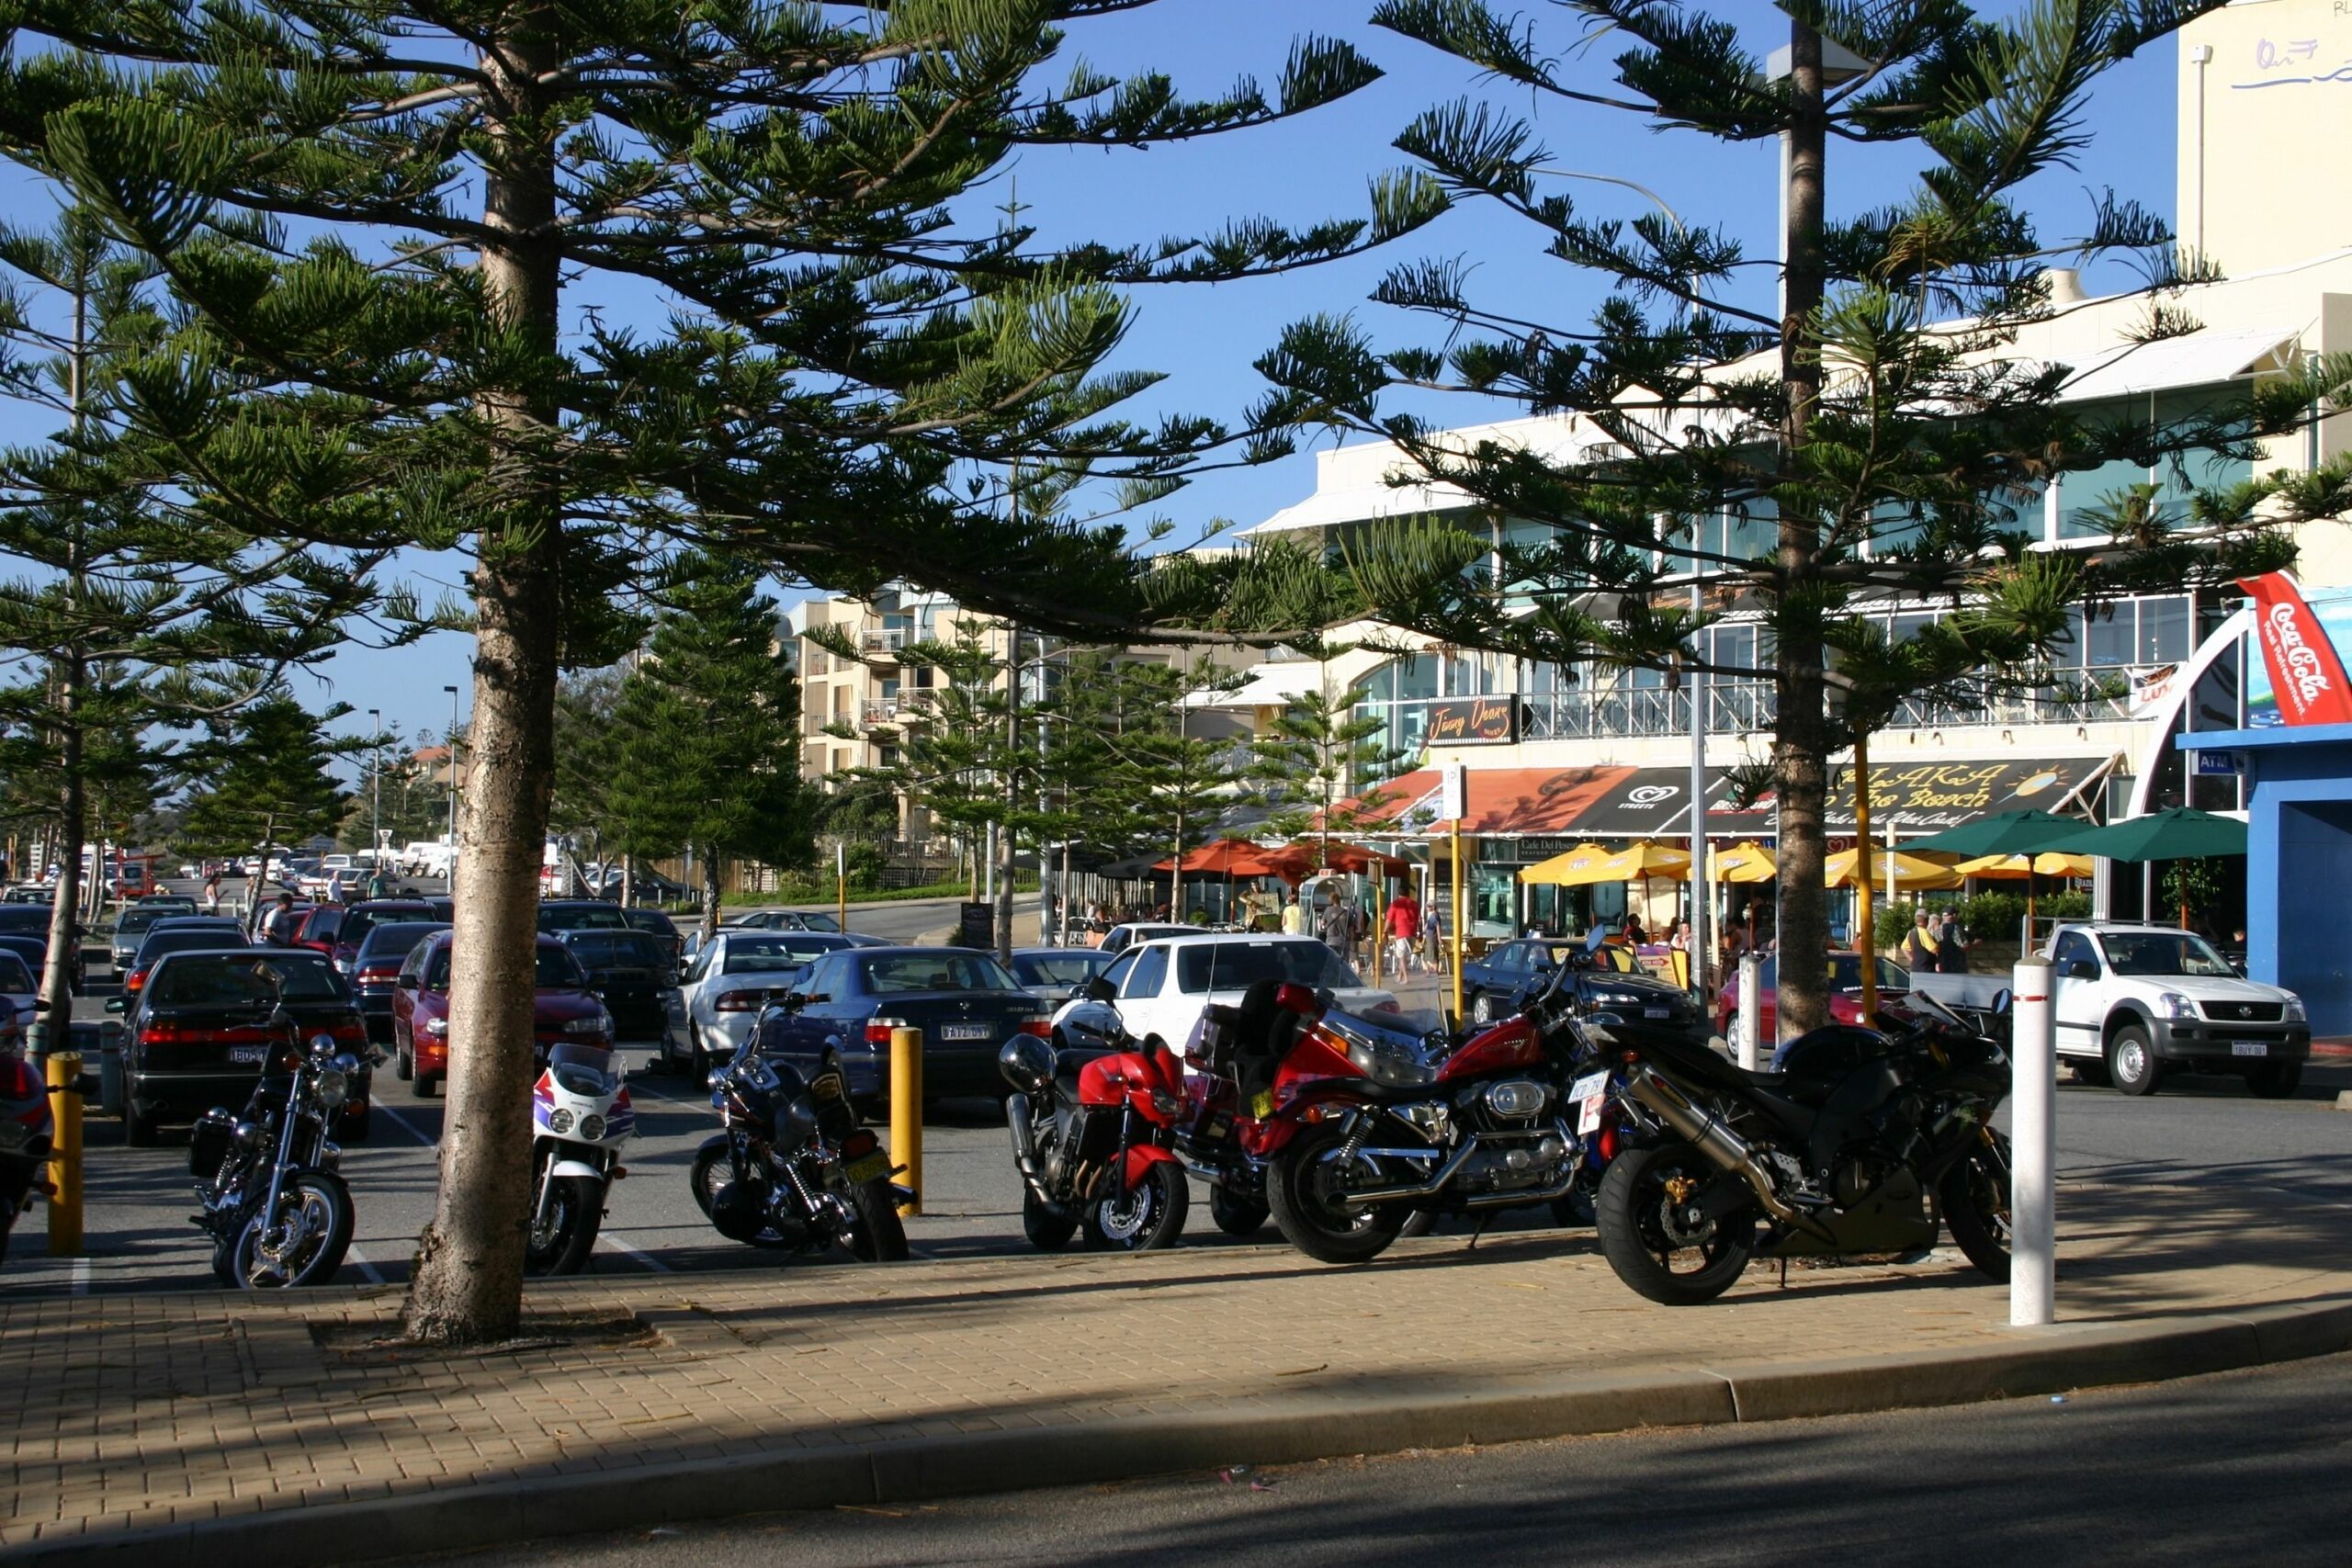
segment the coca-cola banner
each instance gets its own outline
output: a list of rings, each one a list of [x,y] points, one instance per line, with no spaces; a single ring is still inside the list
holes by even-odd
[[[2275,572],[2238,581],[2254,602],[2255,635],[2263,653],[2263,671],[2248,681],[2248,721],[2255,726],[2352,723],[2352,691],[2331,634],[2331,624],[2352,616],[2352,604],[2340,594],[2327,595],[2330,602],[2315,609],[2286,573]]]

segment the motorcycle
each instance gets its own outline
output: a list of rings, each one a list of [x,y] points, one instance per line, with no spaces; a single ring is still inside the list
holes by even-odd
[[[11,1017],[7,1033],[0,1036],[0,1257],[5,1257],[7,1240],[16,1220],[38,1200],[54,1191],[44,1172],[54,1138],[54,1120],[49,1091],[40,1069],[22,1055],[23,1039]],[[0,1000],[0,1012],[7,1011],[8,1004]]]
[[[1206,1072],[1230,1086],[1209,1090],[1187,1146],[1201,1154],[1216,1137],[1220,1114],[1233,1118],[1227,1142],[1240,1159],[1227,1159],[1214,1180],[1240,1182],[1249,1161],[1262,1166],[1265,1202],[1286,1239],[1310,1257],[1332,1263],[1357,1263],[1377,1256],[1419,1217],[1549,1204],[1573,1191],[1584,1148],[1566,1116],[1578,1036],[1555,987],[1530,1002],[1526,1010],[1450,1048],[1444,1036],[1327,1010],[1322,998],[1302,987],[1268,981],[1252,987],[1238,1009],[1209,1008],[1193,1048]]]
[[[1183,1068],[1164,1046],[1150,1051],[1122,1036],[1119,1050],[1057,1050],[1046,1040],[1020,1034],[1000,1052],[999,1068],[1014,1090],[1004,1103],[1015,1159],[1023,1179],[1023,1230],[1029,1240],[1043,1250],[1058,1249],[1080,1230],[1088,1248],[1137,1251],[1171,1246],[1182,1233],[1191,1199],[1184,1166],[1170,1145],[1172,1130],[1186,1108]]]
[[[353,1237],[356,1215],[348,1189],[338,1173],[341,1150],[325,1134],[345,1101],[349,1079],[363,1065],[323,1032],[311,1037],[305,1049],[296,1021],[281,1007],[268,1020],[270,1058],[241,1117],[214,1107],[198,1120],[190,1140],[190,1168],[200,1210],[190,1221],[213,1237],[212,1269],[224,1285],[252,1289],[288,1288],[326,1282],[338,1269]]]
[[[594,1247],[611,1183],[628,1175],[620,1161],[621,1145],[633,1134],[636,1116],[613,1052],[602,1047],[567,1043],[554,1045],[533,1090],[534,1173],[533,1215],[526,1239],[526,1270],[537,1274],[570,1275],[584,1269]]]
[[[1667,1304],[1695,1304],[1717,1298],[1739,1278],[1751,1258],[1917,1252],[1933,1244],[1940,1221],[1973,1265],[1996,1281],[2008,1279],[2009,1148],[1991,1122],[2010,1087],[2010,1064],[1999,1043],[1932,999],[1916,993],[1881,1012],[1897,1033],[1835,1024],[1787,1043],[1771,1073],[1747,1073],[1705,1047],[1656,1033],[1595,1030],[1595,1040],[1616,1063],[1618,1101],[1646,1134],[1613,1162],[1600,1187],[1597,1220],[1602,1250],[1620,1278],[1643,1297]]]
[[[839,1056],[829,1049],[816,1073],[806,1077],[789,1065],[747,1048],[707,1079],[724,1130],[701,1145],[689,1172],[694,1196],[720,1235],[749,1245],[820,1253],[836,1243],[859,1261],[899,1261],[909,1257],[899,1205],[915,1194],[893,1182],[890,1160],[873,1131],[859,1127]],[[754,1039],[766,1032],[768,1014],[763,1010]]]

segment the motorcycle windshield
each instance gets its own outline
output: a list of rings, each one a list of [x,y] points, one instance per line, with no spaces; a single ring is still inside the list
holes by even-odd
[[[547,1065],[551,1071],[566,1067],[585,1069],[607,1079],[616,1077],[614,1051],[605,1047],[567,1042],[554,1045],[549,1051]]]

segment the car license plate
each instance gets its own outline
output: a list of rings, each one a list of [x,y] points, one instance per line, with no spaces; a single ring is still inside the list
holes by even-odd
[[[1648,1019],[1668,1019],[1670,1015],[1670,1009],[1663,1005],[1645,1008],[1645,1017]]]
[[[942,1040],[950,1042],[988,1040],[993,1037],[995,1031],[992,1025],[982,1022],[944,1023],[939,1032]]]
[[[852,1184],[862,1186],[873,1180],[886,1179],[891,1174],[890,1159],[886,1152],[876,1151],[852,1162],[846,1168],[845,1176]]]
[[[266,1060],[266,1047],[260,1045],[232,1045],[228,1051],[228,1059],[232,1064],[243,1065],[259,1065]]]
[[[29,1129],[23,1124],[13,1121],[0,1122],[0,1150],[14,1150],[23,1146],[29,1134]]]
[[[2260,1041],[2236,1041],[2232,1043],[2233,1055],[2247,1057],[2267,1057],[2267,1043]]]

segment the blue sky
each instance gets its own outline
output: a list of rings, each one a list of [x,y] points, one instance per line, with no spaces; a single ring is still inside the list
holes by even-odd
[[[1347,36],[1388,73],[1385,79],[1338,105],[1283,125],[1148,152],[1029,152],[1015,165],[1012,187],[1047,239],[1082,235],[1128,242],[1211,230],[1234,214],[1266,213],[1294,224],[1363,210],[1367,176],[1404,162],[1388,142],[1422,108],[1468,94],[1532,115],[1555,165],[1623,176],[1652,187],[1689,221],[1727,224],[1757,260],[1774,254],[1776,151],[1770,144],[1727,149],[1690,133],[1657,134],[1627,115],[1543,102],[1488,83],[1426,47],[1364,25],[1371,0],[1163,0],[1140,11],[1074,28],[1067,51],[1114,73],[1148,64],[1169,71],[1184,89],[1205,96],[1247,72],[1272,88],[1293,36],[1310,29]],[[1544,258],[1529,230],[1468,208],[1378,254],[1275,279],[1142,292],[1139,319],[1116,364],[1169,375],[1137,411],[1190,410],[1234,420],[1264,388],[1250,362],[1273,344],[1283,324],[1315,311],[1354,312],[1387,342],[1424,337],[1428,329],[1365,301],[1386,267],[1419,254],[1473,257],[1479,297],[1521,302],[1526,313],[1575,325],[1600,298],[1602,281]],[[2092,190],[2107,186],[2168,215],[2173,199],[2176,46],[2167,40],[2103,77],[2091,104],[2092,141],[2074,170],[2045,175],[2028,194],[2045,241],[2081,231]],[[447,683],[470,691],[468,640],[446,634],[393,653],[352,649],[334,657],[299,693],[306,702],[379,708],[404,733],[448,721]],[[1304,453],[1261,468],[1206,476],[1162,505],[1181,543],[1218,516],[1247,525],[1303,497],[1313,488],[1312,457]],[[1917,160],[1902,152],[1833,149],[1829,185],[1833,213],[1848,213],[1899,197],[1910,185]],[[1647,209],[1634,193],[1577,181],[1569,191],[1587,212],[1633,219]],[[456,585],[456,561],[415,562],[423,596],[435,599]],[[1566,13],[1527,0],[1555,47],[1570,41]],[[1762,4],[1724,0],[1714,9],[1772,28],[1780,15]],[[1588,85],[1607,80],[1606,45],[1569,67]],[[1752,273],[1751,298],[1770,307],[1772,278],[1763,267]],[[2128,287],[2120,273],[2086,279],[2092,288]],[[1456,418],[1492,417],[1495,411],[1463,405]],[[1001,188],[978,198],[984,207],[1007,198]]]

